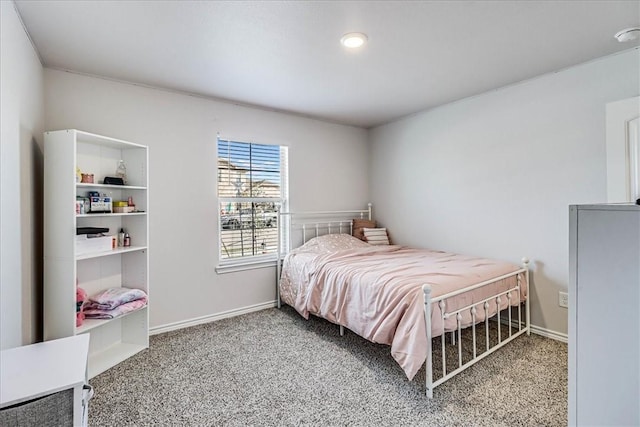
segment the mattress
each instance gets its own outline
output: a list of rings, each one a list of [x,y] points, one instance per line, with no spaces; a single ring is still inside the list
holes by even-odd
[[[411,381],[425,361],[429,348],[426,337],[423,285],[430,284],[432,288],[432,299],[492,279],[519,271],[521,267],[507,262],[432,250],[411,248],[397,245],[373,246],[345,234],[334,234],[315,238],[285,256],[280,286],[281,300],[293,307],[306,319],[311,314],[343,326],[372,342],[390,345],[392,355]],[[445,312],[465,307],[515,286],[518,278],[515,274],[506,279],[445,299]],[[458,328],[455,315],[443,321],[439,305],[435,302],[432,307],[431,328],[434,337]],[[526,297],[526,288],[522,293],[512,292],[510,303],[515,306]],[[460,326],[466,327],[472,324],[471,310],[464,310]],[[489,302],[488,317],[497,313],[497,304],[494,299]],[[475,322],[484,321],[484,310],[478,307]],[[502,297],[499,310],[508,307],[509,299]]]

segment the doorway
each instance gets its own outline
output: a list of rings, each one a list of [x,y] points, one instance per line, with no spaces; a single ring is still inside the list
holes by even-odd
[[[611,103],[606,105],[606,144],[607,166],[607,199],[608,203],[635,202],[640,196],[640,96]]]

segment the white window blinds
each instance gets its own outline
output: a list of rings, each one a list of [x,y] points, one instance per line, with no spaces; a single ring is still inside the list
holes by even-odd
[[[218,138],[218,173],[217,185],[219,202],[220,246],[220,261],[276,255],[278,232],[277,225],[277,205],[286,203],[288,190],[287,163],[287,148],[279,146],[227,140]]]

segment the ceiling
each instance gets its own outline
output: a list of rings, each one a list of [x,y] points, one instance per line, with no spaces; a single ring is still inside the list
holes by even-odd
[[[639,42],[619,43],[613,36],[618,30],[640,25],[640,1],[360,1],[17,1],[16,6],[45,66],[185,92],[368,128],[410,114],[637,46]],[[342,34],[353,31],[366,32],[370,41],[359,51],[349,51],[338,43]]]

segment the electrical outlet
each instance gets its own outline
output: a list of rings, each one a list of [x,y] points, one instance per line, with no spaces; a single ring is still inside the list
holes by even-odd
[[[559,292],[559,301],[558,303],[560,307],[568,308],[569,301],[568,300],[568,293],[564,292]]]

